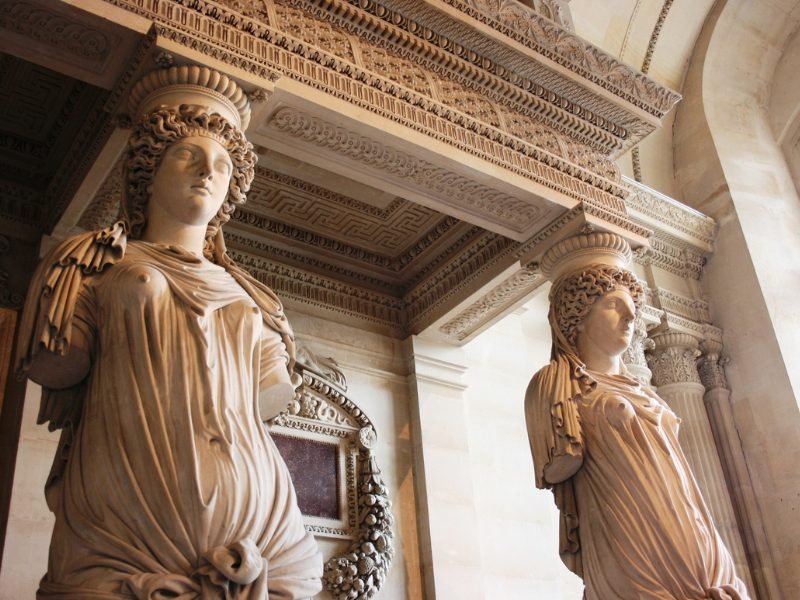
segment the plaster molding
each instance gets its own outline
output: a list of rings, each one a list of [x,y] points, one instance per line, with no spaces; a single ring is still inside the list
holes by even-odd
[[[398,332],[403,306],[402,301],[393,296],[346,284],[340,281],[266,258],[233,247],[228,250],[231,257],[257,279],[271,288],[283,299],[287,299],[302,305],[312,306],[324,310],[329,313],[338,314],[377,325],[384,331]]]
[[[585,93],[579,94],[573,89],[555,91],[561,75],[541,67],[533,73],[524,73],[524,69],[508,68],[521,58],[506,45],[501,45],[481,35],[479,31],[449,19],[445,23],[441,13],[417,4],[411,6],[377,0],[332,2],[313,0],[311,9],[307,0],[289,0],[290,4],[305,11],[312,10],[320,19],[335,23],[359,39],[378,44],[400,55],[400,61],[405,63],[399,71],[409,73],[414,63],[422,65],[428,72],[427,78],[441,83],[450,79],[468,87],[462,93],[472,89],[502,105],[512,106],[539,119],[550,127],[581,140],[593,147],[605,147],[608,151],[621,147],[634,131],[641,134],[642,124],[630,115]],[[575,136],[574,128],[584,130]],[[449,32],[443,33],[440,28],[447,28]]]
[[[407,309],[407,317],[411,333],[419,333],[436,320],[444,307],[455,302],[476,283],[489,277],[493,272],[513,262],[513,255],[517,245],[506,238],[495,234],[484,234],[456,258],[447,261],[405,294],[404,299]]]
[[[699,323],[710,323],[710,317],[709,306],[706,301],[698,299],[692,299],[661,288],[652,288],[651,297],[659,307],[671,314]]]
[[[108,32],[88,26],[84,23],[41,5],[22,1],[0,0],[0,28],[34,40],[38,43],[47,46],[52,52],[69,55],[72,59],[85,63],[94,63],[100,68],[107,60],[114,47],[119,44],[119,39]]]
[[[516,2],[498,2],[494,0],[444,0],[449,4],[560,64],[575,70],[594,83],[625,98],[648,113],[661,118],[681,99],[679,94],[662,86],[619,60],[530,10],[526,10]]]
[[[652,265],[681,277],[685,277],[697,280],[701,278],[706,261],[706,253],[697,251],[684,243],[665,236],[657,229],[649,239],[650,247],[646,252],[635,256],[635,263],[642,265]]]
[[[648,331],[659,325],[664,317],[664,311],[650,304],[644,304],[639,310],[639,315],[645,324]]]
[[[477,182],[368,137],[357,134],[291,107],[283,107],[274,113],[269,120],[270,127],[282,133],[316,145],[368,167],[383,171],[391,176],[413,184],[448,205],[482,215],[512,231],[523,232],[531,229],[542,216],[543,210],[525,201]]]
[[[658,230],[663,230],[664,235],[671,233],[686,246],[692,245],[700,251],[710,252],[713,247],[713,243],[717,230],[716,222],[711,218],[682,204],[671,198],[647,187],[627,177],[622,177],[622,185],[630,191],[626,201],[626,206],[628,213],[632,218]]]
[[[614,150],[613,144],[597,152],[598,140],[586,140],[580,148],[574,145],[592,130],[615,127],[609,114],[595,119],[601,127],[591,125],[591,106],[571,104],[581,87],[572,82],[570,99],[532,82],[520,85],[496,81],[490,72],[495,63],[482,59],[466,44],[425,41],[421,37],[442,35],[430,27],[419,27],[377,2],[319,2],[316,7],[304,1],[294,16],[314,23],[304,30],[324,32],[325,41],[340,40],[334,45],[325,45],[318,36],[310,43],[288,34],[279,16],[288,4],[268,1],[265,11],[249,11],[256,19],[213,2],[113,0],[118,5],[156,21],[159,35],[265,79],[287,76],[407,126],[510,169],[524,177],[540,178],[558,187],[585,187],[572,197],[595,197],[601,204],[611,201],[604,195],[621,196],[610,178],[619,174],[606,155]],[[415,65],[426,68],[425,77],[416,77],[419,82],[443,77],[425,61],[435,61],[448,82],[469,86],[450,96],[452,105],[445,105],[430,92],[421,94],[383,75],[394,71],[359,64],[375,52],[362,52],[353,44],[390,48],[397,62],[411,56]],[[533,119],[523,132],[552,129],[550,135],[562,136],[570,143],[550,144],[548,148],[570,147],[566,161],[514,134],[501,128],[508,115],[495,123],[493,106],[501,105],[522,120]],[[478,60],[479,66],[466,67],[463,59],[453,57],[453,51]],[[498,66],[499,71],[515,81],[521,78],[511,69]],[[338,34],[348,33],[350,38],[329,35],[331,22],[338,24]],[[557,70],[539,81],[564,78]],[[589,93],[595,103],[608,102]],[[471,37],[481,36],[475,29],[468,29]],[[344,20],[357,29],[347,32]],[[461,26],[451,20],[438,25]],[[564,181],[561,173],[580,182]],[[263,58],[256,63],[250,58],[254,55]],[[502,91],[504,98],[492,98]],[[470,102],[478,103],[472,111]]]
[[[504,314],[512,307],[527,297],[544,282],[544,278],[538,270],[524,267],[497,285],[439,327],[439,331],[452,339],[462,342],[471,337],[499,316]]]

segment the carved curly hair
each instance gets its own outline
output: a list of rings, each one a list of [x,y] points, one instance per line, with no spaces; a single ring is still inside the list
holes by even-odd
[[[121,219],[127,224],[129,239],[139,239],[143,235],[147,221],[147,209],[150,197],[150,188],[165,151],[177,140],[192,136],[208,136],[220,142],[228,151],[233,165],[233,172],[227,196],[216,216],[209,223],[205,238],[208,253],[219,228],[228,221],[236,206],[243,204],[254,176],[254,169],[257,158],[250,143],[246,139],[243,132],[218,114],[208,114],[205,107],[194,105],[181,105],[176,109],[160,109],[145,116],[136,126],[128,144],[124,175],[125,187],[125,200],[122,205]]]
[[[627,289],[630,293],[636,309],[640,308],[644,300],[644,289],[634,274],[627,270],[607,265],[596,265],[565,277],[553,287],[550,294],[551,309],[550,314],[551,328],[560,332],[566,342],[574,349],[576,348],[579,324],[587,317],[595,301],[605,294],[619,288]]]

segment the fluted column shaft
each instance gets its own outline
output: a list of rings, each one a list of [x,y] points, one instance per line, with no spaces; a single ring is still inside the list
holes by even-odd
[[[743,579],[749,590],[754,590],[741,536],[704,402],[705,388],[701,381],[696,362],[699,355],[698,340],[687,334],[668,332],[653,336],[654,346],[648,361],[653,374],[653,382],[658,388],[658,393],[681,419],[679,440],[720,534],[731,554],[739,576]]]
[[[751,595],[761,598],[779,598],[780,594],[763,525],[763,521],[744,457],[733,415],[730,392],[724,370],[728,358],[721,356],[722,346],[718,341],[706,340],[702,345],[704,353],[698,365],[700,377],[705,389],[705,405],[717,447],[741,534],[754,585]]]

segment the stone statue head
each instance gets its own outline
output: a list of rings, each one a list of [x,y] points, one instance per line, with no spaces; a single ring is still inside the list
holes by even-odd
[[[234,167],[227,196],[216,216],[209,223],[206,235],[207,244],[214,239],[220,227],[229,220],[236,206],[241,205],[253,179],[256,156],[241,130],[219,114],[209,114],[204,106],[183,104],[175,108],[163,108],[145,115],[138,123],[129,141],[124,175],[125,187],[125,201],[122,208],[122,217],[129,227],[128,235],[132,239],[140,239],[146,227],[148,204],[154,179],[165,151],[178,140],[195,136],[212,138],[221,144],[228,152]]]
[[[635,275],[626,269],[614,266],[597,264],[586,268],[578,272],[562,277],[553,287],[550,294],[550,312],[549,317],[553,338],[553,352],[577,354],[578,337],[582,326],[595,303],[605,295],[617,290],[623,290],[629,293],[637,312],[644,300],[644,290]]]

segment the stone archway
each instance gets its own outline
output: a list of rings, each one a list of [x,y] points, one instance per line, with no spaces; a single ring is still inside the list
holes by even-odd
[[[775,82],[776,68],[800,22],[800,2],[755,3],[744,0],[729,0],[715,5],[696,47],[684,89],[685,99],[676,116],[675,151],[676,178],[688,203],[716,218],[720,226],[715,253],[707,265],[703,284],[711,305],[715,324],[723,328],[726,351],[732,359],[728,370],[736,429],[741,440],[747,477],[738,484],[747,488],[763,520],[763,530],[754,532],[755,562],[769,582],[771,560],[776,578],[768,588],[770,597],[797,597],[800,584],[790,576],[800,565],[800,554],[794,542],[800,532],[790,516],[800,492],[796,445],[800,422],[797,399],[800,391],[800,310],[797,305],[800,244],[800,202],[784,155],[770,124],[770,94]]]

